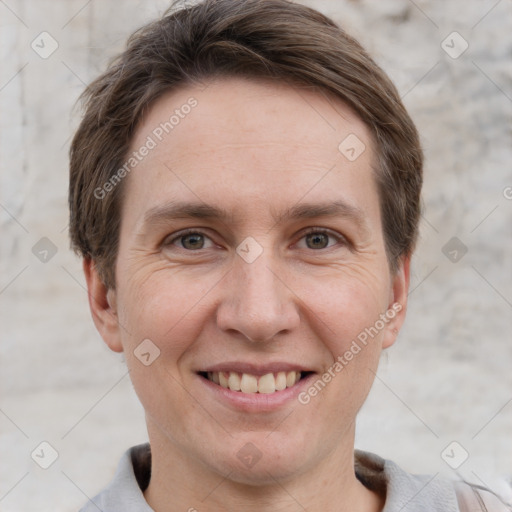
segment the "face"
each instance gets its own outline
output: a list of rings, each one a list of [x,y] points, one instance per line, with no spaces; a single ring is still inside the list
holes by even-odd
[[[269,476],[286,478],[312,470],[344,447],[353,450],[354,420],[371,386],[382,348],[392,344],[403,320],[408,282],[408,259],[403,259],[397,274],[391,274],[386,256],[373,164],[375,160],[374,146],[365,124],[342,102],[293,87],[239,79],[225,79],[212,82],[205,88],[187,87],[162,97],[151,107],[132,142],[132,151],[155,144],[125,179],[119,249],[116,265],[116,291],[104,291],[93,268],[85,266],[90,289],[98,300],[90,302],[97,326],[111,349],[124,352],[134,387],[146,411],[150,440],[171,453],[176,453],[205,470],[224,475],[231,471],[239,481],[264,482]],[[162,126],[177,109],[172,131],[162,133]]]

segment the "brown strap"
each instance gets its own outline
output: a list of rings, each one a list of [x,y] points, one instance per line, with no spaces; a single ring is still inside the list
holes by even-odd
[[[505,503],[501,497],[489,488],[463,481],[454,482],[454,485],[459,506],[460,512],[512,512],[512,505],[509,503]]]
[[[456,482],[455,486],[460,512],[489,512],[481,496],[476,488],[463,482]]]

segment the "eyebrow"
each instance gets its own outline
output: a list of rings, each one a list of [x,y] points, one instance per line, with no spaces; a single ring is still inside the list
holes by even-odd
[[[271,212],[276,224],[289,220],[310,219],[320,217],[341,217],[352,221],[361,229],[368,230],[368,226],[364,212],[361,208],[341,200],[319,203],[301,203],[293,206],[279,213]],[[178,219],[200,219],[219,220],[225,222],[231,222],[234,216],[226,209],[200,202],[185,202],[177,201],[157,206],[148,210],[144,216],[143,229],[149,226]]]

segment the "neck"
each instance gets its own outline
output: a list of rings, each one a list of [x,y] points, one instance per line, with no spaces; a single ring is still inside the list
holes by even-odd
[[[303,472],[297,472],[288,477],[279,479],[272,476],[270,467],[265,479],[258,479],[257,483],[241,483],[230,477],[235,474],[237,470],[228,470],[223,474],[188,456],[168,439],[153,435],[149,429],[152,451],[152,470],[150,483],[144,494],[147,502],[157,512],[193,511],[208,512],[244,510],[244,512],[293,512],[307,510],[327,512],[380,512],[384,504],[383,498],[363,486],[356,477],[354,471],[353,429],[346,442],[320,462]]]

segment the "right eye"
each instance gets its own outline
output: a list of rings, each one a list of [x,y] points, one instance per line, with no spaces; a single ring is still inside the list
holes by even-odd
[[[207,248],[205,245],[209,240],[213,244],[209,237],[202,232],[194,229],[189,229],[178,233],[171,235],[164,240],[163,244],[167,249],[171,246],[177,246],[181,249],[189,251],[195,251]]]

